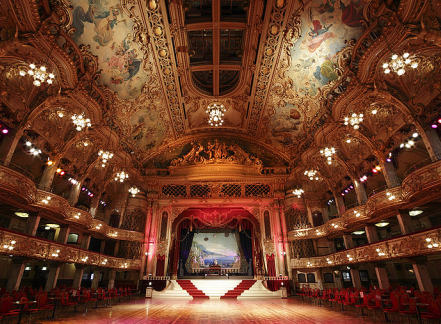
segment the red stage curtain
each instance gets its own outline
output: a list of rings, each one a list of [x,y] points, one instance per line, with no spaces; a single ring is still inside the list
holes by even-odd
[[[157,255],[156,275],[157,276],[162,276],[164,275],[165,261],[165,255]]]
[[[275,261],[275,257],[274,254],[268,255],[267,253],[266,257],[267,261],[267,266],[268,276],[271,277],[275,277],[276,275]],[[268,280],[267,283],[267,287],[272,291],[274,291],[279,290],[281,282],[282,281],[276,280]]]

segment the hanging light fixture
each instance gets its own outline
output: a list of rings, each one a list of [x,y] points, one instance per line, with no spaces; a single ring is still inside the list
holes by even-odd
[[[129,175],[124,171],[119,171],[121,172],[117,172],[114,178],[115,181],[118,181],[122,183],[123,182],[127,179],[128,179]]]
[[[304,192],[304,190],[300,188],[295,188],[297,189],[294,189],[292,193],[296,196],[298,197],[296,198],[300,198]]]
[[[130,187],[129,190],[128,190],[132,197],[134,197],[141,191],[136,187]]]
[[[78,115],[74,114],[71,118],[72,118],[73,123],[75,126],[77,131],[80,131],[87,126],[87,127],[91,127],[91,122],[89,118],[84,118],[86,117],[82,114]]]
[[[109,160],[113,157],[113,153],[106,151],[101,150],[98,152],[98,156],[101,157],[102,162],[101,166],[104,167],[107,165],[108,160]]]
[[[209,104],[206,110],[206,112],[209,116],[209,118],[208,122],[210,126],[219,127],[217,126],[222,126],[223,122],[224,122],[223,118],[224,114],[226,111],[226,109],[224,105],[220,103],[211,103],[213,104]]]
[[[309,179],[309,180],[313,181],[311,180],[317,180],[315,181],[319,180],[318,171],[316,170],[305,170],[304,175],[306,175]]]
[[[400,76],[404,74],[409,67],[415,70],[418,66],[418,62],[415,56],[411,56],[408,52],[406,52],[402,55],[394,54],[391,56],[391,60],[388,62],[383,63],[382,67],[385,74],[390,74],[388,73],[393,72]]]
[[[336,152],[335,148],[333,147],[325,147],[325,148],[320,150],[320,152],[327,160],[327,164],[331,165],[332,163],[332,157]]]
[[[23,70],[19,70],[19,75],[23,77],[27,75],[32,76],[34,80],[32,85],[39,87],[42,83],[46,82],[47,84],[51,84],[53,83],[55,79],[55,75],[52,73],[47,72],[47,68],[43,65],[39,67],[37,67],[34,63],[30,63],[32,64],[29,64],[29,68],[27,71]]]
[[[358,114],[354,113],[350,116],[348,116],[344,118],[344,125],[351,125],[355,130],[359,129],[359,125],[363,120],[363,114]]]

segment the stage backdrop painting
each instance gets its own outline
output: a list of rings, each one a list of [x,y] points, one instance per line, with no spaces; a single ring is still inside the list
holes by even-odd
[[[207,268],[214,265],[218,265],[226,269],[236,269],[239,273],[241,261],[241,256],[236,233],[227,233],[195,233],[192,244],[189,257],[187,260],[186,268],[192,272],[198,269]]]

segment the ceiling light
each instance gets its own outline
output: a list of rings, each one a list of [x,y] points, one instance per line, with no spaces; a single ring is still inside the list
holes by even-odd
[[[410,210],[409,212],[409,216],[417,216],[423,213],[423,210]]]
[[[306,175],[309,179],[310,180],[317,180],[315,181],[319,180],[318,171],[316,170],[305,170],[304,175]]]
[[[128,191],[129,191],[129,193],[133,196],[131,197],[135,197],[140,191],[138,188],[134,187],[130,187]]]
[[[357,130],[358,129],[360,124],[363,120],[363,114],[360,113],[360,114],[353,113],[352,115],[344,118],[344,125],[351,125],[353,128]]]
[[[380,228],[385,227],[389,225],[389,222],[380,222],[378,223],[377,223],[374,225]]]
[[[78,115],[74,114],[71,118],[72,118],[73,123],[75,126],[77,131],[80,131],[87,126],[87,127],[91,127],[91,122],[89,118],[85,118],[83,114]]]
[[[336,152],[335,148],[333,147],[325,147],[325,148],[320,150],[320,153],[327,159],[327,163],[330,165],[332,162],[332,157]]]
[[[361,235],[365,233],[365,231],[361,230],[357,231],[355,231],[351,234],[357,235]]]
[[[113,156],[114,154],[108,151],[105,151],[101,150],[98,152],[98,156],[101,157],[102,162],[101,166],[104,167],[105,167],[109,159],[110,160]]]
[[[210,126],[216,126],[214,127],[222,126],[223,122],[224,122],[223,118],[224,114],[226,111],[226,109],[224,105],[220,103],[211,103],[213,104],[209,104],[206,110],[206,112],[209,116],[209,118],[208,122]]]
[[[389,74],[390,72],[394,72],[398,75],[400,76],[405,74],[406,70],[410,67],[415,70],[418,66],[418,63],[416,57],[411,55],[407,52],[402,55],[394,54],[391,56],[391,60],[388,62],[383,63],[382,67],[385,74]]]
[[[300,188],[295,188],[297,189],[294,189],[292,193],[296,196],[298,197],[296,198],[300,198],[301,196],[304,192],[304,190]]]
[[[37,67],[34,63],[30,63],[32,64],[29,64],[29,68],[27,71],[21,70],[19,71],[19,75],[23,77],[27,75],[32,76],[34,80],[33,85],[38,87],[43,83],[45,82],[49,84],[52,84],[56,76],[52,73],[47,73],[47,68],[44,66]]]
[[[22,212],[18,211],[13,213],[15,214],[15,215],[21,218],[28,218],[29,216],[30,215],[26,212]]]
[[[117,172],[114,178],[115,181],[123,182],[130,176],[124,171],[119,171],[121,172]]]
[[[51,228],[56,229],[54,228],[58,228],[61,226],[58,224],[47,224],[44,226]]]

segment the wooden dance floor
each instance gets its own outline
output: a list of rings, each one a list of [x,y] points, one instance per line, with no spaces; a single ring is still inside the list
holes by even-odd
[[[169,300],[165,301],[155,300],[139,300],[124,304],[120,304],[107,308],[90,309],[87,314],[77,313],[62,314],[58,312],[56,321],[50,321],[42,323],[89,323],[122,323],[126,324],[139,323],[155,323],[160,324],[171,323],[175,324],[182,323],[208,323],[212,324],[237,323],[260,323],[264,324],[285,323],[310,323],[331,324],[346,323],[355,324],[372,322],[357,316],[347,311],[341,312],[323,307],[313,306],[293,299],[283,300],[276,299],[264,301],[210,300],[195,300],[191,301]]]

